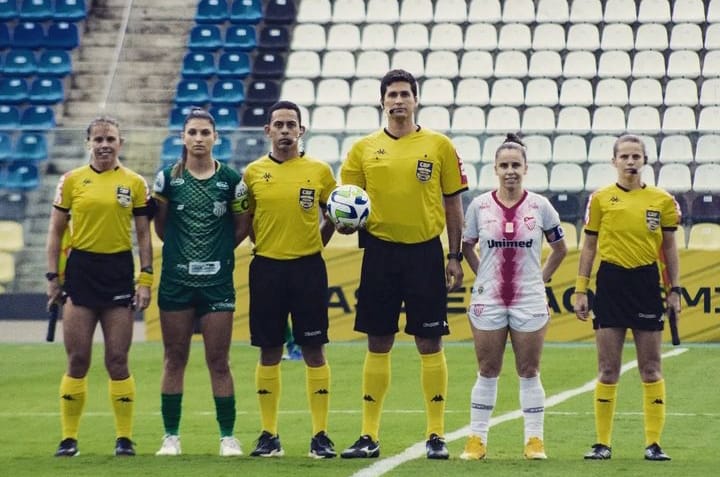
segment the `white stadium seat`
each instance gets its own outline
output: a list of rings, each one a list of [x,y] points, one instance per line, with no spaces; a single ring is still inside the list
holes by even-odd
[[[400,17],[399,6],[397,0],[368,0],[366,7],[366,23],[397,23]]]
[[[628,102],[628,90],[627,83],[623,80],[615,78],[606,78],[600,80],[596,86],[595,98],[594,101],[597,106],[625,106]]]
[[[673,50],[689,50],[696,51],[703,48],[703,36],[699,25],[692,23],[684,23],[680,24],[675,24],[672,28],[670,36],[670,48]]]
[[[697,86],[694,80],[682,78],[676,78],[668,81],[665,86],[665,91],[664,102],[666,106],[694,106],[698,104],[698,95]]]
[[[536,20],[539,23],[547,22],[554,23],[567,23],[569,20],[569,8],[567,0],[539,0],[537,7]]]
[[[553,142],[553,154],[552,161],[556,163],[575,163],[582,164],[587,161],[587,150],[584,137],[575,135],[557,135]]]
[[[500,0],[472,0],[468,9],[468,22],[471,23],[485,22],[490,23],[495,23],[502,20],[502,16]]]
[[[592,125],[592,132],[595,134],[618,134],[623,132],[626,128],[625,114],[622,108],[615,106],[600,106],[593,112]]]
[[[420,90],[419,100],[422,105],[427,106],[435,105],[448,107],[454,105],[455,93],[453,83],[449,80],[445,78],[431,78],[423,81]]]
[[[327,39],[327,50],[347,50],[354,51],[359,49],[361,44],[360,37],[360,31],[357,25],[349,24],[334,24],[329,28]]]
[[[491,89],[490,102],[490,106],[520,106],[524,104],[524,96],[523,85],[520,80],[512,78],[505,78],[501,79],[497,79],[493,84]]]
[[[456,51],[462,49],[464,43],[463,36],[463,32],[460,25],[451,23],[443,23],[439,24],[434,24],[430,33],[430,41],[429,46],[431,50],[449,50]]]
[[[403,0],[400,7],[400,23],[418,23],[429,24],[433,22],[433,5],[431,0]]]
[[[456,52],[452,51],[444,51],[430,51],[425,58],[425,75],[428,77],[444,78],[453,79],[459,75],[459,71],[458,56]]]
[[[560,109],[558,114],[557,129],[559,133],[585,133],[589,132],[591,128],[590,123],[590,116],[587,108],[579,106],[568,106]]]
[[[325,161],[331,163],[338,162],[340,158],[339,145],[337,139],[331,135],[313,135],[306,141],[305,148],[306,152],[311,156]]]
[[[563,76],[566,78],[594,78],[597,74],[597,66],[594,54],[589,51],[569,51],[565,57],[563,68]]]
[[[556,81],[545,78],[530,79],[526,84],[525,101],[525,106],[554,106],[558,104],[559,98],[558,87]]]
[[[467,27],[465,31],[464,48],[466,51],[479,50],[495,50],[498,45],[498,36],[497,31],[494,25],[486,23],[473,23]]]
[[[696,51],[682,50],[681,50],[671,52],[668,61],[667,76],[673,78],[697,78],[700,74],[701,70],[699,57]]]
[[[611,159],[613,156],[613,147],[617,139],[615,136],[605,135],[594,135],[591,140],[588,150],[588,162],[592,164],[595,163],[610,163]]]
[[[627,24],[619,23],[604,25],[600,47],[603,50],[621,50],[628,51],[634,49],[634,36],[632,28]]]
[[[690,170],[686,164],[666,164],[661,167],[658,175],[657,186],[671,193],[683,193],[691,190],[691,177]]]
[[[568,50],[596,50],[600,48],[600,42],[598,29],[596,25],[592,24],[574,24],[569,27],[566,45]]]
[[[447,107],[431,106],[420,107],[417,123],[421,126],[430,129],[441,131],[446,131],[450,129],[450,114]]]
[[[304,78],[292,78],[284,81],[281,90],[281,98],[284,99],[290,100],[300,105],[307,106],[311,106],[315,104],[315,88],[313,83],[310,79]]]
[[[458,106],[484,106],[489,104],[489,88],[487,83],[484,79],[476,78],[464,78],[459,81],[457,85],[455,103]]]
[[[360,24],[365,22],[366,19],[365,0],[333,0],[333,12],[332,23],[351,23]]]
[[[453,112],[451,129],[454,131],[479,134],[484,133],[486,127],[485,120],[485,114],[482,108],[474,106],[463,106],[455,108]]]
[[[298,24],[294,29],[291,44],[291,50],[295,51],[302,50],[321,51],[326,48],[326,35],[325,30],[322,25],[311,23],[306,24]]]
[[[720,163],[720,134],[705,134],[698,137],[696,144],[695,159],[696,163]]]
[[[600,0],[573,0],[572,2],[569,19],[571,23],[599,23],[603,21],[602,6]]]
[[[521,128],[524,133],[542,133],[551,134],[555,129],[555,114],[552,108],[542,106],[533,106],[525,109],[522,116]]]
[[[522,139],[526,146],[527,158],[528,162],[531,162],[545,164],[551,161],[552,157],[552,146],[549,137],[545,135],[526,135]]]
[[[317,51],[294,51],[289,53],[285,73],[286,78],[315,78],[320,75],[321,69],[320,57]]]
[[[659,80],[652,78],[642,78],[633,80],[630,87],[629,102],[630,106],[661,106],[664,100],[663,99],[662,86]]]
[[[664,50],[668,48],[668,34],[664,25],[651,23],[649,24],[641,24],[636,31],[635,50]]]
[[[598,78],[619,78],[624,79],[631,76],[631,62],[629,54],[625,51],[616,50],[612,51],[604,51],[601,55],[598,61]]]
[[[378,109],[376,107],[366,106],[352,106],[347,111],[346,128],[350,131],[372,132],[380,127],[380,117]]]
[[[553,164],[550,172],[549,189],[552,192],[579,192],[584,190],[584,181],[582,168],[577,164],[565,163]]]
[[[659,160],[662,164],[669,163],[680,163],[689,164],[694,160],[692,147],[689,136],[683,135],[668,135],[663,138],[660,147]]]
[[[720,192],[720,164],[715,163],[713,164],[699,164],[695,170],[693,180],[693,191],[700,193],[716,193]]]
[[[494,76],[501,78],[522,78],[528,75],[528,67],[526,53],[523,51],[500,51],[495,58],[495,63]]]
[[[354,106],[359,105],[377,105],[380,100],[380,80],[375,78],[361,78],[354,81],[351,88],[350,100],[350,104]]]
[[[502,19],[503,23],[511,23],[515,22],[522,23],[532,23],[535,19],[535,9],[533,0],[515,0],[511,2],[506,1],[502,2],[503,6]]]
[[[325,131],[330,132],[340,132],[344,131],[346,126],[345,119],[345,114],[342,108],[335,106],[322,106],[318,107],[315,107],[312,112],[312,122],[314,132],[321,132]]]
[[[303,0],[298,7],[297,20],[298,23],[328,23],[332,18],[331,0]]]
[[[705,7],[702,0],[676,0],[673,2],[672,22],[677,23],[689,22],[692,23],[701,23],[706,21],[705,11]]]
[[[358,77],[381,78],[390,68],[390,61],[386,52],[382,51],[372,51],[361,51],[357,57],[356,74]]]
[[[437,0],[436,3],[434,15],[434,22],[437,23],[449,22],[454,23],[463,23],[467,21],[467,2],[464,0]]]
[[[532,44],[532,37],[530,29],[528,25],[519,23],[510,23],[503,26],[499,29],[498,49],[503,50],[527,50],[531,48]]]
[[[720,77],[720,50],[713,50],[706,53],[703,60],[702,75],[705,78]]]
[[[493,135],[486,137],[483,143],[482,150],[482,162],[487,163],[494,164],[496,151],[505,140],[506,136],[503,134],[501,135]]]
[[[394,49],[395,45],[395,36],[393,28],[391,25],[382,23],[371,24],[365,25],[362,31],[362,35],[361,44],[362,50],[382,50],[383,52],[389,50]]]
[[[356,70],[355,65],[355,58],[352,52],[343,50],[339,50],[337,51],[329,51],[324,54],[322,62],[321,76],[325,78],[354,78]]]
[[[636,78],[642,78],[646,77],[651,78],[661,78],[666,75],[665,59],[663,55],[660,51],[650,50],[644,50],[642,51],[638,51],[634,54],[632,69],[632,76]]]
[[[396,33],[396,38],[395,49],[402,50],[425,50],[429,48],[429,35],[427,27],[425,25],[417,23],[399,24]]]
[[[543,164],[539,163],[528,162],[528,168],[527,173],[523,179],[523,186],[530,191],[538,193],[543,193],[548,189],[549,183],[547,167]]]
[[[710,79],[705,79],[702,84],[699,103],[703,106],[716,106],[720,105],[720,78],[714,78]]]
[[[466,51],[462,56],[460,67],[460,76],[463,78],[489,78],[493,76],[494,71],[493,58],[490,52],[484,51]]]
[[[562,61],[559,53],[556,51],[541,50],[543,51],[533,51],[530,57],[528,75],[531,78],[551,78],[554,82],[554,79],[562,76]]]
[[[488,133],[496,134],[511,131],[516,131],[520,129],[520,115],[517,108],[508,106],[499,106],[490,109],[487,115],[486,128]]]
[[[611,163],[596,163],[589,166],[585,183],[585,191],[589,192],[593,192],[601,188],[617,181],[617,170]]]
[[[670,6],[668,0],[641,0],[640,2],[638,14],[638,22],[643,23],[653,22],[660,23],[669,23],[671,20]]]
[[[337,78],[328,78],[320,81],[317,85],[315,103],[319,106],[335,105],[342,106],[347,106],[350,102],[350,85],[345,79]]]
[[[604,15],[604,21],[607,23],[617,22],[632,23],[637,20],[637,15],[636,4],[634,0],[607,0],[605,4]]]
[[[627,120],[627,128],[628,132],[636,133],[655,134],[659,133],[661,128],[660,123],[660,116],[657,108],[649,106],[637,106],[631,108],[628,113]]]
[[[664,134],[686,132],[687,133],[695,131],[697,124],[694,110],[690,107],[686,106],[672,106],[665,109],[663,116],[662,127],[662,131]]]
[[[452,141],[460,158],[466,163],[478,163],[481,159],[481,155],[480,142],[476,136],[464,135],[459,136],[455,136],[451,138]]]
[[[424,76],[424,59],[421,52],[414,50],[404,50],[395,52],[392,57],[391,64],[391,69],[403,69],[411,73],[416,79]]]
[[[699,132],[715,132],[720,131],[720,107],[716,106],[707,106],[702,108],[699,115],[697,128]]]

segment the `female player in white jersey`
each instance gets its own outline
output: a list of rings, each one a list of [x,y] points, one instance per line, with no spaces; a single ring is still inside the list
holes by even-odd
[[[499,180],[498,188],[474,198],[467,210],[462,240],[462,250],[471,269],[476,273],[468,313],[473,334],[479,372],[471,393],[471,432],[461,458],[467,460],[485,459],[490,418],[497,399],[497,381],[501,370],[508,332],[511,338],[520,384],[519,396],[524,418],[524,457],[528,459],[545,459],[543,433],[545,393],[539,375],[540,358],[549,317],[544,283],[548,282],[567,252],[558,214],[547,199],[523,188],[523,179],[527,171],[526,147],[515,134],[508,134],[506,140],[497,150],[495,156],[495,171]],[[551,250],[545,264],[541,267],[542,236],[549,242]]]

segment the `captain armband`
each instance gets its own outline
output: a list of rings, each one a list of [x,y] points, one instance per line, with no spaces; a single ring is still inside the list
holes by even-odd
[[[587,293],[587,289],[589,284],[590,278],[586,276],[584,276],[578,275],[576,279],[575,289],[575,293]]]

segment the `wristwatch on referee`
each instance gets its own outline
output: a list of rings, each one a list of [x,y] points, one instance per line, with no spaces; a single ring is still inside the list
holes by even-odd
[[[463,258],[463,256],[462,252],[451,252],[447,254],[446,258],[449,260],[454,259],[458,261],[458,262],[462,262]]]

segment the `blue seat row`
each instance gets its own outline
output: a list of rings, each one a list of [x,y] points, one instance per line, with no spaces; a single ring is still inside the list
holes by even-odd
[[[270,80],[251,80],[246,88],[241,80],[222,80],[215,82],[211,89],[207,81],[200,79],[188,79],[178,82],[175,100],[176,105],[180,107],[193,105],[200,106],[210,103],[215,107],[226,106],[236,107],[247,103],[251,105],[269,105],[277,101],[280,96],[280,88],[277,82]]]
[[[184,58],[181,73],[183,78],[199,78],[208,79],[214,77],[239,79],[251,75],[256,78],[280,78],[285,72],[285,61],[281,54],[270,51],[257,54],[251,64],[250,55],[246,52],[225,52],[219,56],[216,67],[215,60],[215,55],[211,52],[196,51],[187,53]]]
[[[46,29],[42,23],[36,22],[22,22],[12,27],[5,23],[0,23],[0,49],[7,48],[49,48],[70,50],[78,46],[80,37],[79,29],[75,23],[65,22],[59,22],[50,24]]]
[[[30,21],[56,20],[62,21],[78,21],[84,19],[87,14],[86,4],[84,0],[0,0],[0,20],[5,21],[13,20]]]
[[[48,158],[48,146],[45,134],[34,132],[19,133],[15,140],[12,134],[4,132],[0,132],[0,162],[10,162],[18,160],[42,161]]]
[[[0,189],[28,190],[37,188],[40,182],[40,176],[38,164],[32,161],[14,161],[0,166]]]
[[[222,0],[201,0],[198,4],[195,18],[198,23],[221,23],[227,21],[244,24],[255,24],[263,20],[267,23],[288,24],[295,20],[296,10],[293,0],[271,0],[266,2],[265,12],[263,12],[263,0],[236,0],[232,1]]]
[[[24,77],[36,75],[54,77],[63,77],[69,74],[72,70],[72,60],[68,51],[50,49],[39,52],[34,51],[30,49],[11,49],[4,55],[0,55],[0,73],[4,76],[15,76]]]
[[[228,51],[251,51],[257,48],[265,50],[286,50],[290,43],[290,36],[288,30],[284,26],[268,25],[261,27],[258,34],[254,25],[232,25],[223,30],[216,25],[196,25],[191,29],[188,42],[188,46],[191,51],[215,51],[221,49]]]
[[[214,158],[222,162],[249,162],[267,153],[268,147],[262,133],[252,135],[242,134],[240,138],[235,138],[233,133],[221,134],[213,149],[212,153]],[[161,150],[161,163],[165,166],[173,163],[181,157],[183,144],[182,138],[177,135],[168,136],[163,142]]]
[[[39,131],[52,129],[56,126],[54,111],[51,107],[43,105],[31,105],[26,107],[11,105],[0,105],[0,130],[28,130]]]
[[[56,104],[64,100],[64,87],[62,81],[57,78],[37,78],[31,82],[28,81],[23,78],[0,78],[0,104],[21,104],[25,103],[40,104]]]

